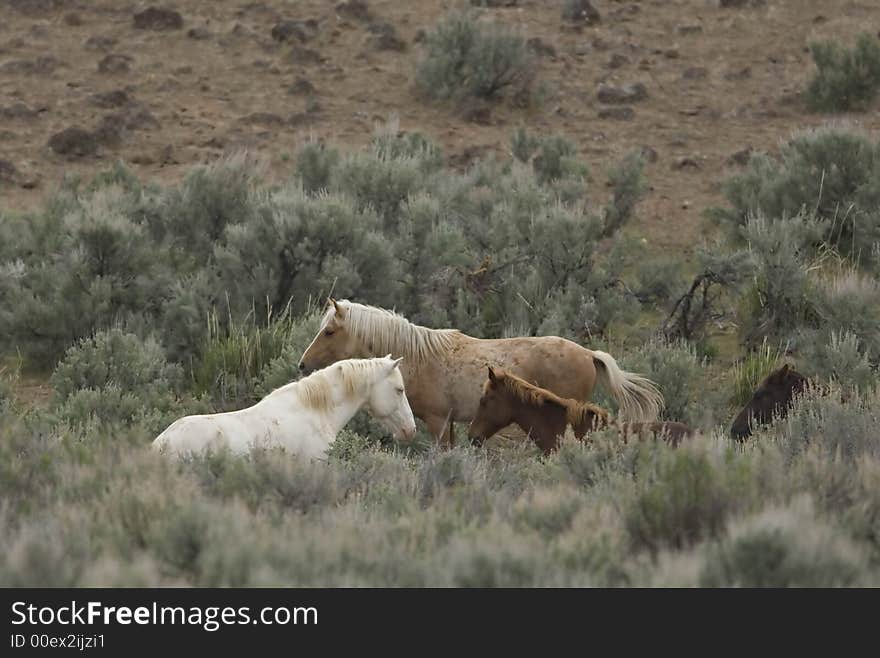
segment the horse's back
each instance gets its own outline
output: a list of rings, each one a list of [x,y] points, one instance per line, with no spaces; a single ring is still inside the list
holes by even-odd
[[[683,423],[675,421],[655,421],[653,422],[636,422],[620,423],[618,427],[625,440],[631,436],[640,437],[648,435],[663,439],[672,446],[676,446],[684,439],[692,437],[695,432],[693,428]]]
[[[180,456],[191,453],[199,453],[209,449],[218,449],[229,448],[236,452],[240,452],[230,443],[228,433],[214,415],[194,415],[184,417],[175,421],[155,439],[152,445],[155,450]]]
[[[481,381],[484,376],[484,365],[487,361],[498,365],[532,384],[545,388],[562,397],[585,401],[590,398],[596,379],[596,370],[591,351],[567,339],[556,336],[539,336],[481,340],[477,357],[481,365]]]

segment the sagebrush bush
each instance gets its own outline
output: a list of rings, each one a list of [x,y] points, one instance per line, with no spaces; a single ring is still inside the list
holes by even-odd
[[[803,454],[813,446],[829,457],[840,457],[852,462],[866,456],[877,458],[880,454],[880,404],[880,393],[876,388],[863,393],[835,385],[813,389],[799,401],[784,419],[777,421],[768,432],[772,431],[776,441],[789,459]]]
[[[703,539],[717,536],[731,516],[750,509],[760,490],[751,472],[752,465],[748,457],[726,454],[704,440],[683,446],[676,451],[658,450],[647,452],[640,461],[635,491],[625,502],[625,521],[630,540],[635,547],[655,552],[664,547],[681,548],[690,546]]]
[[[665,404],[662,418],[698,425],[711,425],[714,421],[714,411],[708,403],[710,396],[709,386],[710,382],[706,362],[698,356],[693,346],[685,342],[668,342],[655,339],[645,343],[642,347],[627,354],[623,362],[627,370],[641,373],[655,382],[663,393]]]
[[[820,233],[822,226],[820,222],[798,216],[783,220],[771,221],[761,215],[750,219],[742,231],[748,245],[754,269],[752,284],[746,291],[744,307],[741,312],[743,320],[741,331],[746,346],[754,346],[765,340],[782,342],[790,338],[801,327],[815,324],[817,319],[815,290],[817,283],[811,272],[815,261],[809,245],[812,239]]]
[[[75,424],[86,424],[99,422],[131,424],[138,419],[151,418],[150,425],[155,429],[160,428],[174,408],[183,380],[182,367],[167,361],[160,345],[152,337],[145,340],[118,328],[100,332],[70,348],[54,370],[51,379],[54,397],[54,405],[62,419]]]
[[[536,75],[536,62],[527,49],[525,39],[504,26],[480,21],[477,13],[453,11],[445,17],[427,34],[424,44],[425,52],[417,66],[415,80],[420,93],[429,100],[462,100],[467,98],[492,99],[506,93],[520,102],[529,100]]]
[[[794,137],[783,146],[778,159],[762,153],[753,155],[745,172],[735,175],[724,184],[724,193],[732,207],[713,211],[714,216],[731,226],[743,226],[757,213],[769,221],[786,220],[795,216],[814,217],[821,223],[822,231],[812,239],[814,245],[827,244],[863,265],[870,266],[872,250],[880,239],[880,146],[857,131],[835,126],[812,130]]]
[[[809,106],[814,110],[832,112],[866,109],[880,91],[880,42],[874,34],[863,33],[858,36],[855,46],[850,50],[833,41],[811,43],[810,50],[817,70],[806,91],[806,98]]]
[[[723,539],[709,549],[700,577],[700,584],[711,587],[844,587],[864,582],[866,562],[864,553],[829,523],[817,519],[808,500],[799,500],[787,508],[771,509],[732,525]]]

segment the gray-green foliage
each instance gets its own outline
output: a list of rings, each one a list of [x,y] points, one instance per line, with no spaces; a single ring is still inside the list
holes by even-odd
[[[477,13],[453,11],[443,18],[426,36],[424,53],[416,69],[416,86],[424,97],[431,100],[461,100],[469,97],[491,99],[506,93],[519,102],[530,100],[536,74],[536,63],[526,47],[525,38],[503,26],[480,21]]]
[[[700,437],[678,450],[654,441],[623,444],[608,432],[600,433],[590,445],[567,441],[558,454],[540,461],[527,451],[512,450],[501,459],[467,447],[415,456],[379,450],[355,435],[344,434],[326,462],[305,462],[276,451],[256,451],[244,459],[220,452],[178,463],[162,459],[143,445],[150,433],[141,422],[109,433],[55,423],[49,415],[0,413],[0,495],[8,504],[0,518],[0,585],[134,586],[181,585],[214,586],[482,586],[769,585],[868,585],[876,583],[880,561],[880,468],[874,419],[877,401],[815,397],[821,408],[798,408],[789,425],[778,426],[778,436],[736,447],[717,437]],[[822,433],[835,432],[845,413],[855,418],[841,429],[854,438],[841,453]],[[805,446],[799,435],[806,429],[819,451]]]
[[[142,340],[136,335],[115,328],[105,331],[101,331],[69,348],[53,372],[51,380],[54,396],[54,405],[62,419],[72,423],[104,422],[129,424],[141,416],[153,414],[167,414],[174,406],[182,384],[182,367],[168,362],[161,347],[155,339]]]
[[[822,232],[814,239],[814,244],[825,243],[865,266],[871,266],[871,254],[880,238],[880,146],[858,132],[838,127],[830,127],[810,131],[795,137],[782,147],[779,158],[760,153],[753,155],[745,172],[734,176],[725,183],[724,192],[732,208],[715,210],[715,215],[731,226],[744,226],[753,215],[760,214],[770,221],[783,220],[796,216],[815,216],[822,224]]]
[[[806,100],[813,110],[834,112],[866,109],[880,90],[880,42],[875,34],[863,33],[858,36],[855,46],[851,49],[844,48],[834,41],[819,42],[811,44],[810,48],[817,70],[806,91]]]

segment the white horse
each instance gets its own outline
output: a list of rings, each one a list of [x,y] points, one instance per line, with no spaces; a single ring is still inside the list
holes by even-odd
[[[235,454],[247,454],[253,447],[267,448],[280,447],[303,458],[323,457],[343,426],[363,407],[397,439],[412,440],[416,430],[413,414],[409,406],[399,365],[402,359],[392,359],[390,355],[383,358],[353,359],[342,360],[297,381],[278,388],[253,406],[237,411],[207,415],[186,416],[174,422],[153,441],[154,449],[179,456],[212,448],[226,448]]]

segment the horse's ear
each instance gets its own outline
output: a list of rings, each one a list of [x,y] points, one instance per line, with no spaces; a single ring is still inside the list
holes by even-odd
[[[403,359],[403,357],[398,357],[400,358],[393,359],[391,354],[390,353],[384,358],[388,359],[392,359],[393,362],[392,365],[391,369],[393,370],[399,367],[399,366]]]
[[[780,370],[779,373],[781,376],[787,375],[790,369],[790,365],[787,363],[785,363]]]
[[[336,300],[332,298],[328,298],[328,304],[332,305],[335,310],[335,314],[338,319],[344,319],[345,315],[345,309],[338,304]]]
[[[497,380],[497,376],[494,370],[491,365],[487,365],[488,370],[488,374],[489,380],[494,384]]]

